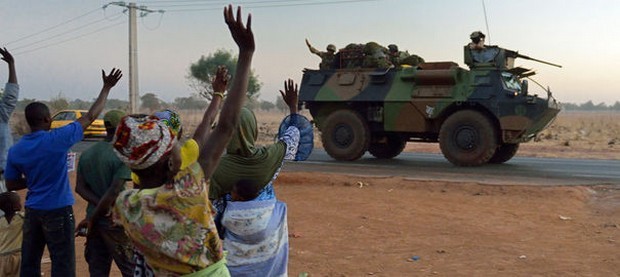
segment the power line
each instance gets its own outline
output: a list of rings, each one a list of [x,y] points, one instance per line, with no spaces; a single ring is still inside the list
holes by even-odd
[[[9,45],[13,43],[18,42],[23,40],[37,35],[42,33],[53,29],[73,21],[93,13],[97,11],[102,8],[99,8],[92,10],[83,14],[73,18],[52,26],[44,29],[38,32],[26,36],[10,42],[6,43],[6,45]]]
[[[306,3],[293,3],[275,4],[281,2],[304,1],[302,0],[295,0],[279,1],[273,0],[275,1],[263,1],[247,2],[244,4],[244,8],[268,8],[279,7],[302,6],[330,5],[334,4],[355,3],[362,2],[381,1],[379,0],[346,0],[323,2],[319,2],[315,1]],[[181,12],[198,11],[213,10],[217,10],[221,9],[221,5],[217,5],[210,3],[202,5],[191,5],[196,8],[186,9],[169,9],[165,12]],[[270,3],[275,3],[270,5],[259,5],[262,4],[268,4]],[[260,4],[258,5],[252,5],[254,4]],[[235,3],[238,4],[243,4],[241,3]]]
[[[126,8],[128,10],[129,20],[129,28],[128,32],[129,36],[129,68],[128,72],[129,86],[129,95],[130,113],[134,113],[138,112],[138,93],[139,95],[138,82],[137,39],[137,28],[136,24],[137,12],[140,11],[140,17],[143,17],[153,12],[158,12],[163,13],[163,10],[156,11],[150,9],[143,5],[139,6],[135,3],[131,2],[130,3],[120,2],[112,2],[107,5],[114,5]]]
[[[148,26],[145,22],[144,19],[144,17],[141,18],[142,25],[147,29],[152,31],[158,29],[161,25],[163,16],[163,12],[160,12],[159,20],[158,21],[157,26],[153,27]]]
[[[36,51],[41,49],[60,44],[70,41],[78,39],[92,34],[97,33],[110,28],[126,23],[124,22],[117,22],[119,23],[112,24],[95,30],[89,33],[83,34],[73,37],[57,42],[45,45],[32,49],[27,50],[20,52],[15,53],[14,55],[19,55]]]
[[[92,21],[83,25],[73,28],[58,34],[54,34],[39,40],[24,45],[18,46],[13,48],[13,50],[17,50],[25,48],[53,39],[55,39],[61,36],[80,30],[100,22],[109,20],[105,18],[94,21]]]
[[[138,3],[143,4],[148,4],[167,3],[177,3],[188,2],[203,3],[207,1],[203,0],[165,0],[159,1],[155,0],[153,1],[138,1]],[[228,3],[229,1],[228,2],[224,1],[209,1],[212,2],[224,2]]]
[[[163,5],[155,4],[153,6],[161,7],[164,8],[179,7],[196,6],[194,7],[201,6],[215,6],[220,7],[229,3],[229,1],[209,1],[207,4],[203,1],[199,2],[181,1],[176,1],[172,4],[167,4]],[[311,0],[263,0],[261,1],[249,1],[235,2],[234,5],[246,5],[259,4],[271,3],[294,2],[307,2]],[[184,4],[178,4],[184,2],[188,2]],[[313,1],[316,2],[318,1]]]

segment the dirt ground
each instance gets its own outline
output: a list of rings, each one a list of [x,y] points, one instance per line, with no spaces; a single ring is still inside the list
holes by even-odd
[[[305,272],[309,276],[620,276],[620,184],[580,186],[483,185],[475,183],[463,183],[407,180],[400,177],[381,177],[312,173],[282,172],[276,183],[276,190],[279,198],[287,203],[290,240],[289,276],[297,276]],[[571,118],[561,118],[536,141],[523,145],[518,155],[525,156],[620,159],[619,145],[620,115],[591,116],[585,122],[582,115],[575,115]],[[83,238],[76,238],[76,248],[78,276],[89,276],[83,256]],[[405,151],[440,152],[435,144],[410,144]],[[84,217],[85,203],[76,196],[75,214],[78,221]],[[50,260],[44,257],[43,265],[45,276],[49,276]],[[609,126],[599,128],[597,124],[603,119]],[[267,130],[277,122],[261,126]],[[114,269],[112,276],[120,276],[118,270]]]

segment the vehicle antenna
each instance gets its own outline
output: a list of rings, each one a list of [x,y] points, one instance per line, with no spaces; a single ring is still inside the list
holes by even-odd
[[[485,4],[484,0],[481,0],[484,14],[486,27],[488,42],[488,44],[491,44],[491,37],[489,28],[487,15],[486,10]]]

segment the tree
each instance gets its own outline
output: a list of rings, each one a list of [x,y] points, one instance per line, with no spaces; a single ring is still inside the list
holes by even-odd
[[[23,98],[17,102],[16,110],[20,111],[24,111],[26,106],[31,103],[36,101],[36,99],[32,98]]]
[[[616,101],[614,105],[609,107],[611,108],[610,109],[614,110],[615,111],[620,111],[620,101]]]
[[[129,109],[129,102],[124,100],[114,99],[108,99],[106,102],[105,108],[108,109],[115,109],[119,110],[128,111]]]
[[[268,111],[274,108],[275,108],[275,104],[269,101],[266,101],[264,100],[260,102],[260,109],[266,111]]]
[[[174,105],[180,109],[191,109],[195,110],[200,109],[205,109],[209,103],[196,94],[194,94],[189,97],[178,97],[174,99]]]
[[[155,94],[151,93],[147,93],[140,97],[141,101],[141,106],[143,109],[147,109],[153,112],[160,109],[161,105],[160,101]]]
[[[227,67],[232,80],[236,68],[237,56],[233,56],[232,52],[223,49],[219,49],[214,53],[207,56],[203,56],[196,62],[191,64],[189,70],[189,74],[186,78],[188,79],[190,87],[196,91],[201,96],[210,99],[210,94],[212,93],[211,82],[214,76],[218,66],[223,65]],[[259,81],[253,70],[251,70],[249,79],[247,96],[251,99],[257,98],[262,85]]]
[[[73,109],[86,110],[92,105],[92,102],[82,101],[84,100],[78,99],[74,99],[76,100],[72,100],[69,104],[69,107]]]
[[[591,100],[589,101],[584,103],[579,106],[581,110],[583,110],[590,111],[595,109],[595,106]]]
[[[562,103],[562,108],[568,111],[569,110],[579,110],[579,105],[578,105],[574,103]]]
[[[61,92],[58,93],[58,94],[49,101],[49,107],[51,108],[52,112],[53,113],[66,109],[69,107],[69,101],[63,96]]]
[[[277,97],[275,106],[276,106],[279,111],[283,112],[287,112],[289,109],[288,105],[286,103],[282,98],[283,97]]]
[[[604,111],[608,109],[605,103],[603,102],[598,103],[600,104],[595,105],[594,109],[598,111]]]

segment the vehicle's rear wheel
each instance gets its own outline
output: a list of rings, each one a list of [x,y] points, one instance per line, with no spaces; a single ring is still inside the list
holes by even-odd
[[[489,161],[489,163],[500,164],[505,162],[509,160],[514,157],[518,150],[519,146],[518,142],[517,144],[501,144],[498,146],[496,151]]]
[[[358,159],[367,151],[370,139],[370,134],[368,126],[364,119],[357,113],[351,110],[339,110],[330,114],[326,119],[322,129],[322,139],[323,147],[330,156],[337,160],[343,160],[350,161]]]
[[[453,114],[442,124],[439,135],[439,141],[441,150],[446,159],[452,163],[459,166],[478,166],[487,163],[495,153],[497,146],[496,130],[491,121],[484,115],[476,111],[470,110],[463,110]]]
[[[398,156],[404,149],[406,144],[406,140],[400,136],[395,134],[387,134],[373,139],[368,149],[369,153],[375,157],[381,159],[389,159]]]

